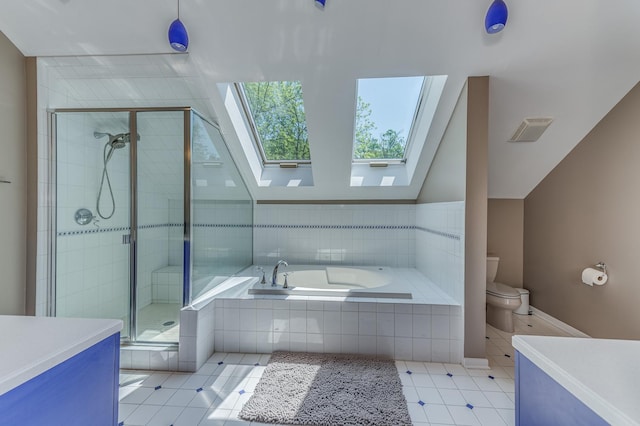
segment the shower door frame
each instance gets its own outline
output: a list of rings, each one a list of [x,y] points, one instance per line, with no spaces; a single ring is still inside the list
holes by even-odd
[[[192,114],[196,114],[202,119],[218,129],[218,126],[205,118],[190,107],[137,107],[133,108],[65,108],[48,110],[49,146],[49,156],[50,160],[49,175],[49,197],[51,204],[49,211],[49,246],[50,253],[48,266],[51,279],[49,283],[47,294],[47,316],[56,316],[56,297],[57,277],[56,273],[57,239],[57,151],[56,113],[125,112],[129,114],[129,132],[133,135],[137,135],[137,114],[147,112],[183,112],[183,130],[184,148],[183,152],[184,170],[183,206],[184,210],[183,219],[183,307],[191,304],[191,273],[192,269],[191,254],[191,138]],[[132,137],[130,142],[129,175],[130,206],[129,257],[129,324],[128,337],[122,339],[122,344],[151,345],[157,345],[159,342],[137,341],[137,262],[138,200],[137,193],[138,187],[137,164],[137,137]],[[163,347],[172,343],[162,342]]]

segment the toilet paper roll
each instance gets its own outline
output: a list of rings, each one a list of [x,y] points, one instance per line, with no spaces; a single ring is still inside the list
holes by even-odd
[[[602,285],[606,283],[609,277],[602,271],[592,268],[585,268],[582,273],[582,279],[583,283],[593,287],[594,284],[598,285]]]

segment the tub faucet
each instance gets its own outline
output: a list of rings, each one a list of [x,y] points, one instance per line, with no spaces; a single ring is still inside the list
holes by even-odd
[[[288,267],[288,263],[287,262],[283,260],[279,260],[275,266],[273,270],[272,277],[272,281],[271,286],[273,287],[277,285],[276,280],[277,282],[277,277],[278,269],[280,265],[285,265],[283,266]]]

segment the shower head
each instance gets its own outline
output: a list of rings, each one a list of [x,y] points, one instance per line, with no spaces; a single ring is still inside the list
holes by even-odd
[[[119,149],[125,147],[126,144],[130,142],[130,133],[119,133],[121,134],[113,135],[109,135],[109,139],[108,143],[111,147],[115,149]]]
[[[104,132],[100,132],[94,131],[94,136],[97,140],[103,137],[108,136],[108,141],[106,145],[114,149],[119,149],[125,147],[127,143],[130,143],[130,133],[121,133],[114,135]],[[138,134],[138,141],[140,138]]]

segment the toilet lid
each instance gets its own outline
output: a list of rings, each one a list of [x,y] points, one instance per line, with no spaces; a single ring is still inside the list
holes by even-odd
[[[486,293],[492,295],[504,298],[515,299],[520,299],[520,293],[514,288],[502,283],[493,282],[491,283],[487,283],[487,288]]]

